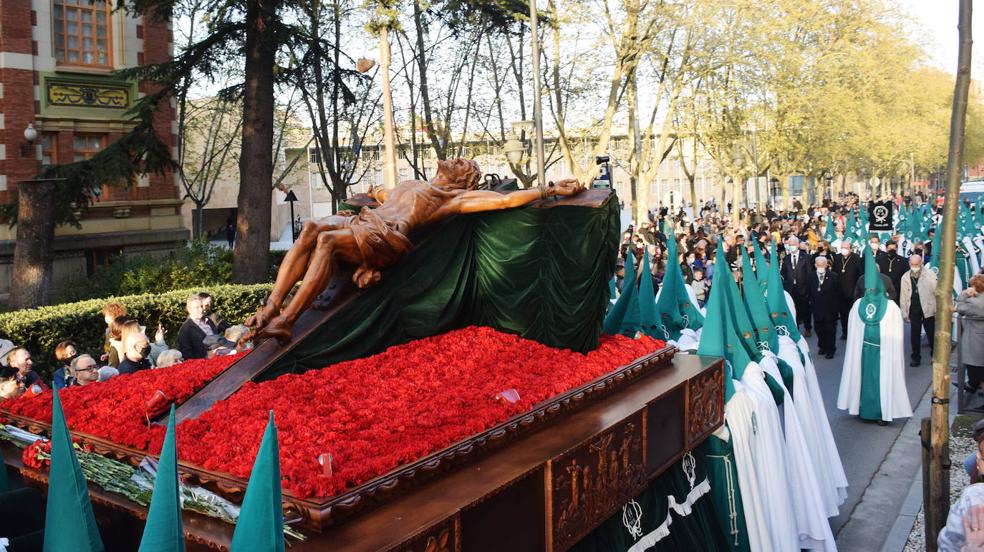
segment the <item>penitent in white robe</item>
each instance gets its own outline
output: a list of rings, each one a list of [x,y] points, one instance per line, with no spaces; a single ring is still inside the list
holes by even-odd
[[[892,301],[887,301],[885,314],[880,324],[880,348],[879,391],[882,421],[891,421],[896,418],[912,417],[912,410],[907,391],[905,379],[903,344],[903,323],[900,308]],[[853,305],[849,315],[848,334],[845,357],[837,403],[837,407],[842,410],[848,410],[851,415],[858,415],[860,411],[862,370],[862,353],[864,330],[865,325],[858,314],[859,306],[863,299],[858,299]]]
[[[808,446],[819,455],[820,461],[816,462],[818,475],[825,492],[825,505],[828,517],[839,515],[839,506],[846,500],[848,484],[836,444],[834,440],[814,367],[804,339],[800,339],[800,343],[794,343],[788,335],[779,336],[779,357],[793,368],[794,376],[794,400],[806,433]]]
[[[745,519],[750,551],[773,551],[769,530],[769,523],[764,512],[760,485],[755,467],[757,462],[752,450],[757,448],[758,433],[756,429],[754,400],[746,393],[741,383],[736,381],[734,394],[725,405],[725,417],[732,439],[738,483],[741,496],[741,506]]]
[[[741,380],[747,393],[754,401],[754,424],[759,438],[754,441],[753,455],[755,459],[755,468],[763,503],[763,509],[770,529],[769,533],[771,549],[777,551],[799,550],[799,536],[793,505],[788,469],[786,445],[778,410],[771,393],[765,381],[761,367],[753,361],[747,365]]]
[[[825,500],[828,489],[825,481],[821,479],[818,461],[825,461],[825,457],[816,454],[817,450],[811,441],[817,440],[810,434],[814,427],[801,418],[801,411],[811,416],[806,399],[797,403],[793,396],[785,386],[773,353],[765,350],[760,365],[763,371],[773,377],[784,393],[783,403],[780,408],[786,447],[787,474],[798,533],[799,549],[836,551],[836,544],[830,528]],[[794,385],[806,385],[802,378],[794,375]]]

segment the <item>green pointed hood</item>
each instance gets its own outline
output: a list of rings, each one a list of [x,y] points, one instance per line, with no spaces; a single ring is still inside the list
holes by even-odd
[[[285,552],[279,448],[273,412],[272,410],[253,467],[231,543],[231,550],[238,552]]]
[[[870,249],[866,249],[864,253],[865,261],[864,285],[865,291],[858,309],[858,313],[863,322],[867,324],[880,324],[886,310],[888,297],[881,276]]]
[[[636,295],[638,291],[636,284],[636,273],[634,259],[631,252],[627,256],[624,267],[625,271],[621,293],[616,302],[609,310],[604,320],[603,331],[611,336],[620,334],[634,337],[641,328],[641,316]]]
[[[836,234],[835,227],[832,214],[828,214],[824,234],[824,239],[829,242],[832,242],[836,240]]]
[[[697,351],[698,355],[725,358],[726,362],[725,381],[725,396],[726,402],[734,393],[733,378],[741,378],[734,373],[733,356],[729,351],[727,336],[729,329],[726,299],[723,286],[712,285],[706,307],[707,316],[701,333]],[[743,373],[745,365],[744,363],[740,368]]]
[[[613,275],[609,282],[609,301],[616,299],[617,295],[617,290],[616,285],[615,276]]]
[[[182,523],[175,437],[175,408],[172,403],[164,440],[159,459],[152,497],[140,545],[139,552],[184,552],[185,544]]]
[[[639,307],[641,329],[646,335],[659,339],[664,339],[666,338],[657,308],[651,273],[651,268],[648,250],[644,252],[641,268],[642,276],[637,297]]]
[[[676,242],[674,238],[668,236],[667,251],[667,265],[658,302],[658,309],[661,315],[663,323],[669,333],[674,334],[678,337],[681,330],[688,328],[694,330],[703,327],[704,317],[691,301],[687,291],[681,268],[679,263]]]
[[[755,277],[749,277],[752,273],[751,262],[743,249],[741,255],[743,278],[742,296],[755,328],[758,347],[767,346],[770,351],[778,352],[779,348],[778,337],[768,312],[764,293]]]
[[[61,404],[58,391],[54,389],[52,409],[51,444],[51,455],[44,535],[44,552],[76,551],[81,552],[95,552],[104,550],[92,509],[86,481],[77,458],[67,426]]]
[[[858,226],[853,209],[851,209],[847,221],[845,231],[845,237],[853,241],[858,239],[859,235]]]
[[[754,327],[750,319],[734,277],[729,269],[723,274],[716,274],[714,284],[723,283],[725,288],[725,294],[731,316],[731,320],[734,336],[737,340],[736,344],[741,346],[750,358],[755,361],[761,360],[761,356],[756,343]],[[724,259],[723,240],[719,240],[718,247],[718,259]],[[718,281],[718,276],[721,276],[721,282]]]
[[[766,292],[768,309],[777,331],[781,336],[785,331],[794,342],[798,342],[801,337],[795,320],[791,315],[785,296],[779,269],[779,264],[774,242],[770,250],[770,257],[774,261],[769,264],[767,286]]]

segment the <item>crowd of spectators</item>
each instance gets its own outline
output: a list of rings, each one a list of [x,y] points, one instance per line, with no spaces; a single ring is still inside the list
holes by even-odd
[[[741,285],[741,250],[745,249],[754,265],[756,245],[770,262],[770,245],[775,243],[784,289],[792,298],[796,312],[796,320],[806,338],[817,334],[819,354],[832,359],[837,349],[837,326],[841,329],[840,341],[846,339],[849,313],[854,302],[864,294],[864,248],[870,248],[889,297],[899,305],[905,319],[911,326],[909,350],[911,367],[922,364],[922,349],[927,346],[931,356],[934,327],[936,272],[922,267],[931,260],[934,229],[930,229],[928,240],[908,241],[903,234],[891,232],[872,232],[861,241],[844,236],[851,210],[859,209],[857,196],[849,196],[842,202],[825,201],[822,205],[805,208],[795,203],[790,210],[740,210],[737,217],[722,213],[709,201],[696,212],[686,204],[675,213],[663,208],[649,212],[649,219],[636,227],[632,225],[623,233],[616,268],[616,288],[622,290],[626,262],[633,262],[640,279],[643,254],[648,251],[654,287],[658,291],[669,262],[678,263],[700,306],[706,302],[717,271],[729,270]],[[956,296],[956,311],[961,313],[973,332],[984,315],[984,307],[978,294],[984,291],[984,276],[964,283],[965,289]],[[973,390],[984,389],[984,352],[978,347],[966,346],[964,357]],[[677,259],[666,259],[668,239],[676,239]],[[723,240],[724,259],[717,259],[718,240]],[[835,228],[835,240],[826,232],[829,220]],[[984,336],[975,334],[978,340],[966,339],[961,342],[981,343]],[[939,220],[941,207],[935,207],[933,220]]]
[[[101,382],[120,375],[151,369],[166,368],[190,359],[201,359],[221,355],[235,354],[249,345],[241,343],[248,332],[247,326],[229,324],[213,310],[213,300],[209,293],[201,292],[190,295],[186,301],[187,319],[181,327],[172,348],[167,339],[167,333],[162,324],[158,323],[151,341],[147,333],[147,326],[128,316],[125,306],[118,303],[109,303],[101,311],[106,325],[104,342],[100,351],[83,351],[73,339],[62,340],[53,349],[55,364],[50,372],[53,379],[46,381],[35,371],[30,350],[0,338],[0,400],[25,395],[37,395],[50,388],[58,389]]]

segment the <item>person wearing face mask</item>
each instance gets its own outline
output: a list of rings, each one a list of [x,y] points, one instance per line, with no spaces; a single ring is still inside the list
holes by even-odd
[[[121,361],[117,368],[120,374],[130,374],[142,370],[151,368],[150,355],[151,347],[146,335],[141,332],[135,332],[127,335],[125,339],[124,346],[125,357]]]
[[[887,254],[881,250],[881,242],[880,238],[876,234],[872,234],[869,239],[868,245],[871,249],[872,253],[875,257],[876,264],[880,264]]]
[[[860,255],[853,252],[851,241],[844,238],[839,245],[840,253],[834,257],[831,268],[833,272],[837,273],[842,294],[838,304],[842,331],[841,340],[846,340],[847,334],[849,313],[853,305],[855,292],[855,284],[863,274],[864,266]]]
[[[921,360],[921,334],[924,329],[929,340],[930,356],[933,351],[933,336],[935,329],[935,315],[936,307],[935,290],[937,286],[937,275],[931,270],[923,270],[923,258],[918,255],[912,255],[909,259],[909,270],[902,276],[900,292],[900,305],[904,319],[910,323],[910,340],[911,358],[910,367],[920,366]]]
[[[836,351],[837,321],[840,314],[841,290],[837,273],[829,270],[829,262],[826,256],[817,256],[814,261],[815,270],[810,273],[809,293],[814,327],[817,333],[819,354],[829,359],[833,358]]]
[[[902,277],[908,269],[908,264],[907,260],[898,254],[898,245],[896,241],[891,241],[886,244],[886,255],[876,262],[881,273],[887,275],[896,289],[900,289]]]
[[[809,275],[811,271],[812,260],[808,252],[800,249],[800,240],[794,236],[790,236],[786,245],[787,254],[780,264],[780,271],[783,282],[783,286],[793,299],[796,311],[797,325],[803,325],[804,329],[803,336],[812,337],[812,318],[810,314],[809,297]]]

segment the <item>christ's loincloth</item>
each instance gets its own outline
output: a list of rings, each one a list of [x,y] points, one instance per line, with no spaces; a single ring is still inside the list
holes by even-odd
[[[381,276],[380,271],[393,265],[401,259],[413,246],[409,239],[383,219],[374,211],[367,207],[363,207],[358,214],[349,218],[347,224],[353,235],[362,259],[362,263],[356,270],[351,279],[361,288],[368,287],[378,282]]]

